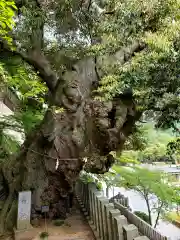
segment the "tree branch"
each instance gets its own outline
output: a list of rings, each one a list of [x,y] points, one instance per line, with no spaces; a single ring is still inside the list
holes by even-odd
[[[95,2],[97,1],[92,1],[92,2],[91,6],[96,10],[99,15],[101,15],[105,10],[98,6],[99,5]]]
[[[149,200],[147,196],[144,196],[144,200],[145,199],[148,211],[149,223],[152,227],[152,221],[151,210]]]
[[[43,12],[41,6],[40,2],[37,0],[34,1],[36,6],[35,10],[36,12],[35,23],[32,27],[31,41],[32,49],[34,48],[35,49],[41,51],[42,48],[43,50],[44,40],[44,17],[42,15]]]
[[[41,8],[41,2],[40,4],[39,0],[35,0],[36,4],[38,8]]]
[[[115,55],[116,59],[120,61],[121,64],[124,64],[126,62],[135,55],[135,53],[139,52],[145,49],[146,48],[146,44],[143,42],[137,40],[135,41],[129,46],[125,48],[123,48],[116,52]]]
[[[0,52],[4,52],[8,54],[8,56],[12,57],[14,56],[18,56],[34,68],[37,72],[40,77],[46,84],[48,88],[51,92],[53,92],[58,82],[63,82],[63,79],[59,79],[56,75],[54,71],[52,70],[50,65],[43,53],[38,51],[39,50],[33,50],[28,56],[26,53],[16,50],[11,50],[4,42],[0,40]],[[136,41],[130,46],[126,48],[124,48],[116,52],[114,61],[118,60],[121,64],[123,64],[131,58],[135,53],[136,52],[138,52],[142,50],[146,47],[145,44],[138,41]],[[100,77],[99,73],[98,74]]]
[[[59,80],[56,75],[54,71],[52,70],[50,65],[45,56],[41,53],[35,50],[31,52],[31,55],[27,55],[24,53],[17,50],[12,50],[1,41],[0,42],[0,52],[4,52],[9,55],[8,56],[12,57],[14,56],[18,56],[35,69],[40,77],[46,84],[48,88],[52,93],[58,81]]]
[[[103,60],[108,65],[112,66],[113,64],[117,63],[122,65],[129,61],[135,54],[136,53],[140,52],[145,49],[147,45],[144,42],[136,40],[130,45],[126,47],[122,47],[119,51],[118,49],[114,54],[97,57],[98,73],[98,74],[100,78],[103,77],[103,71],[101,71],[101,67]],[[139,110],[137,117],[138,118],[140,118],[142,114]]]
[[[154,228],[156,228],[160,217],[161,210],[163,206],[163,200],[158,208],[158,212],[155,223]]]
[[[4,41],[0,39],[0,52],[4,52],[7,56],[14,57],[12,56],[17,56],[24,60],[27,63],[32,66],[42,80],[44,82],[45,82],[48,88],[51,92],[53,92],[57,83],[59,79],[57,77],[55,73],[51,68],[50,64],[44,55],[42,51],[43,47],[44,29],[44,18],[42,14],[41,16],[42,9],[41,2],[38,0],[33,0],[33,5],[30,7],[33,7],[33,11],[35,11],[34,26],[33,24],[32,31],[30,37],[30,43],[31,47],[27,52],[23,52],[16,47],[16,35],[14,38],[14,44],[16,48],[16,50],[11,50]],[[20,12],[21,7],[24,6],[28,5],[28,2],[21,0],[16,0],[16,5]]]

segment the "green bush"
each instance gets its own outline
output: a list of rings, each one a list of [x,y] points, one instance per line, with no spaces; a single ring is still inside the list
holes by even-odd
[[[49,235],[48,232],[43,232],[41,233],[40,234],[40,239],[43,239],[48,238]]]
[[[140,211],[135,211],[134,214],[139,217],[143,220],[149,224],[150,224],[149,220],[149,216],[145,213]]]
[[[98,190],[102,190],[103,189],[102,184],[101,182],[96,182],[96,186]]]

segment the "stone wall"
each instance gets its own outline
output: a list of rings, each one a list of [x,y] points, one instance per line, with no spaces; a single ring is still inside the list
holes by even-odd
[[[108,200],[110,201],[108,202],[112,203],[117,202],[126,207],[129,209],[130,209],[129,202],[129,201],[128,197],[126,197],[122,194],[119,192],[118,194]]]
[[[152,228],[152,227],[131,212],[117,201],[114,201],[114,203],[110,203],[108,199],[104,195],[102,191],[97,190],[96,185],[93,183],[86,184],[79,180],[76,185],[76,195],[79,203],[95,235],[96,239],[107,240],[168,240],[168,238],[163,236]]]
[[[16,95],[2,82],[1,84],[0,82],[0,101],[4,103],[10,110],[14,112],[15,111],[18,109],[19,105],[19,101]]]

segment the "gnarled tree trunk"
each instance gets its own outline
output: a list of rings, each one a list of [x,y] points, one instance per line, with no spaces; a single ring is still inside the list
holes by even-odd
[[[49,72],[45,63],[36,58],[30,60],[21,54],[22,58],[39,70],[41,75],[50,86],[51,94],[51,104],[45,115],[41,124],[25,141],[18,156],[11,159],[3,166],[2,171],[3,181],[6,198],[0,218],[1,233],[5,230],[12,230],[15,224],[17,216],[17,200],[18,192],[24,190],[32,190],[32,218],[40,214],[41,209],[41,205],[46,204],[50,205],[50,217],[65,217],[69,206],[66,204],[81,170],[84,168],[88,171],[95,173],[102,173],[107,172],[114,162],[114,158],[109,152],[117,150],[122,150],[123,145],[127,137],[131,132],[137,118],[134,101],[132,96],[119,95],[113,101],[107,102],[101,102],[92,98],[92,90],[95,82],[98,82],[97,73],[97,69],[93,58],[86,59],[79,62],[74,66],[72,71],[66,72],[63,76],[64,85],[58,84],[53,85],[54,75]],[[132,48],[128,53],[130,57],[134,52],[141,50],[139,43],[136,43],[136,48]],[[129,58],[121,50],[121,59],[124,55],[123,61]],[[88,159],[85,164],[84,158]],[[119,55],[116,54],[116,61]],[[96,61],[96,64],[101,62]]]

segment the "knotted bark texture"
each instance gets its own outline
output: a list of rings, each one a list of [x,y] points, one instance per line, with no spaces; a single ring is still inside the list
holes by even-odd
[[[73,190],[74,185],[83,167],[87,171],[95,173],[102,173],[107,172],[114,162],[114,158],[110,153],[111,151],[122,150],[123,145],[127,137],[131,132],[135,122],[136,116],[135,104],[132,98],[128,99],[123,94],[116,97],[113,101],[105,102],[101,102],[92,98],[92,87],[98,80],[94,60],[90,58],[80,62],[74,66],[73,71],[63,74],[64,86],[58,84],[51,97],[51,107],[49,107],[41,124],[25,141],[18,156],[9,160],[1,169],[3,178],[4,194],[6,197],[1,212],[0,220],[1,232],[5,230],[12,230],[15,224],[17,216],[17,200],[18,192],[24,190],[32,190],[32,218],[38,218],[41,214],[41,206],[46,204],[50,206],[49,217],[54,218],[66,217],[69,207],[69,199]]]

